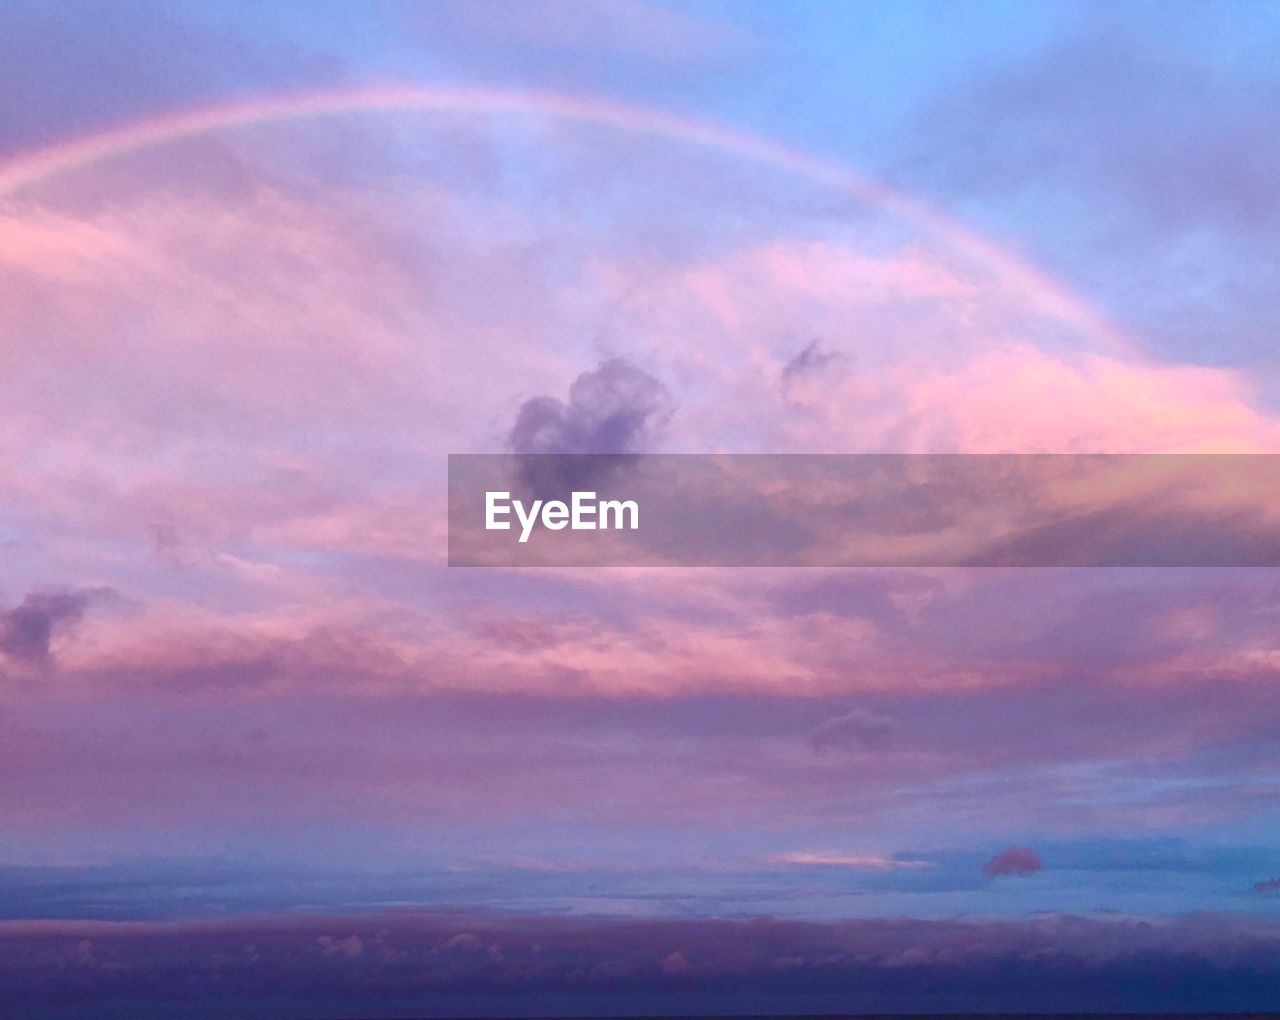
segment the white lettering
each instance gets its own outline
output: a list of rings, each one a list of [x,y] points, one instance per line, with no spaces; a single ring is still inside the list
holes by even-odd
[[[508,500],[510,496],[509,492],[488,491],[486,495],[486,530],[510,530],[510,521],[497,521],[497,514],[507,515],[510,511],[510,505],[498,506],[498,499]]]
[[[524,504],[517,499],[514,503],[516,512],[522,526],[522,530],[519,542],[524,543],[528,541],[529,535],[536,520],[542,504],[542,500],[535,500],[526,517]]]
[[[605,500],[600,505],[599,515],[601,529],[609,529],[608,516],[611,511],[614,515],[614,523],[612,527],[620,530],[625,529],[634,530],[638,529],[638,504],[632,500],[623,501]],[[623,523],[624,510],[630,514],[629,523]]]
[[[637,530],[639,509],[637,501],[597,500],[597,494],[591,491],[573,492],[569,503],[557,500],[534,500],[530,505],[511,497],[509,492],[489,490],[486,494],[485,530],[511,530],[511,522],[505,519],[513,510],[520,525],[519,543],[527,543],[536,525],[556,532],[567,527],[573,530]]]
[[[594,501],[596,496],[596,492],[579,492],[575,491],[572,495],[572,521],[571,526],[572,530],[595,530],[596,522],[584,520],[584,517],[594,516],[596,512]],[[588,504],[587,499],[593,502]]]
[[[542,514],[542,526],[552,530],[562,530],[569,522],[569,507],[562,501],[547,501],[543,507]]]

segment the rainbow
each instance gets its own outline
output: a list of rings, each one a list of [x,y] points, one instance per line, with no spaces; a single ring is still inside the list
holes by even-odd
[[[207,133],[246,126],[348,113],[409,111],[490,116],[536,116],[654,136],[708,148],[795,173],[902,217],[964,256],[983,264],[1046,311],[1121,349],[1131,349],[1131,340],[1077,296],[1030,264],[968,228],[902,192],[835,164],[767,139],[689,117],[636,106],[558,94],[469,88],[386,85],[375,87],[316,92],[235,102],[167,114],[20,155],[0,166],[0,198],[8,197],[57,175],[109,159]]]

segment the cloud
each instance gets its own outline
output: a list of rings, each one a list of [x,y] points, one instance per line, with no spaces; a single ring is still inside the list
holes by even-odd
[[[863,855],[826,852],[793,852],[777,855],[770,859],[778,863],[810,867],[832,867],[874,871],[914,870],[934,867],[932,862],[920,860],[907,860],[869,855]]]
[[[1151,651],[1136,605],[1200,597],[1170,573],[1116,605],[1113,582],[946,577],[911,622],[830,589],[800,612],[777,602],[789,573],[612,571],[505,576],[434,569],[436,452],[499,447],[521,399],[539,393],[511,448],[639,453],[655,447],[773,450],[1240,447],[1278,447],[1273,419],[1254,411],[1243,379],[1111,358],[1067,358],[1049,347],[1059,324],[1025,312],[1028,300],[925,248],[875,258],[840,244],[718,230],[738,201],[727,190],[703,209],[660,176],[690,242],[638,260],[629,232],[604,230],[613,196],[627,199],[628,225],[650,210],[645,172],[677,149],[629,137],[598,194],[573,175],[530,180],[543,162],[566,171],[606,133],[517,126],[516,146],[468,126],[464,140],[494,175],[450,194],[461,147],[408,144],[415,117],[393,118],[391,149],[430,155],[449,173],[407,173],[357,146],[377,190],[343,164],[290,158],[297,137],[324,147],[353,117],[220,135],[245,161],[246,190],[206,181],[208,138],[67,174],[84,208],[40,203],[42,188],[8,209],[0,235],[6,362],[0,431],[12,507],[0,527],[21,537],[32,576],[115,583],[151,607],[127,627],[103,627],[91,611],[74,643],[59,640],[73,616],[20,619],[10,641],[26,655],[56,655],[66,680],[53,695],[14,690],[2,709],[0,801],[11,841],[73,853],[89,832],[133,854],[158,830],[182,846],[318,846],[348,861],[385,833],[414,845],[469,839],[492,843],[514,818],[551,843],[569,813],[589,839],[655,818],[687,832],[691,820],[733,819],[716,838],[740,853],[748,833],[780,816],[808,826],[800,846],[843,846],[837,826],[942,825],[971,840],[975,818],[1008,832],[1189,821],[1208,811],[1257,818],[1267,802],[1257,777],[1277,709],[1267,702],[1273,592],[1242,600],[1216,575],[1197,583],[1237,619],[1212,649],[1177,643]],[[1120,662],[1107,632],[1081,625],[1073,601],[1091,598],[1144,643],[1142,662]],[[895,752],[849,776],[812,756],[892,741]],[[1259,657],[1243,682],[1224,682],[1211,657],[1227,645]],[[192,567],[179,573],[138,554],[151,521],[156,551]],[[570,338],[594,338],[624,358],[599,364]],[[540,232],[571,206],[592,229]],[[649,969],[676,945],[702,965],[698,947],[667,939],[644,958]],[[869,696],[891,725],[846,709]],[[857,350],[848,372],[830,372],[834,349]],[[255,172],[280,149],[280,179]],[[975,885],[980,857],[962,866]],[[307,187],[286,185],[304,165]],[[884,845],[918,845],[886,832]]]
[[[1043,862],[1039,854],[1033,849],[1022,847],[1014,847],[997,854],[984,865],[983,872],[986,876],[994,877],[1016,875],[1028,875],[1040,872],[1043,868]]]
[[[1274,879],[1263,880],[1255,883],[1254,890],[1260,893],[1267,894],[1280,892],[1280,878],[1272,878]]]
[[[345,938],[335,940],[332,936],[326,935],[318,937],[316,941],[326,955],[340,955],[349,958],[357,958],[363,955],[364,951],[363,940],[357,935],[353,934]]]
[[[570,385],[567,402],[547,395],[528,399],[520,408],[508,438],[511,449],[522,456],[520,471],[522,481],[539,498],[564,497],[567,491],[580,490],[603,483],[632,461],[631,456],[652,444],[674,411],[674,401],[668,388],[651,375],[623,358],[610,358],[594,370],[583,373]],[[562,455],[554,461],[541,458],[547,454]]]
[[[521,406],[509,437],[510,446],[517,453],[546,454],[585,454],[634,452],[650,441],[671,416],[674,406],[670,391],[654,377],[623,358],[610,358],[593,371],[582,373],[570,386],[567,402],[548,396],[531,398]]]
[[[839,352],[830,350],[820,338],[814,338],[785,364],[781,373],[781,380],[784,386],[804,376],[820,374],[842,361],[844,356]]]
[[[18,606],[0,613],[0,652],[12,659],[35,664],[44,663],[49,659],[52,641],[59,631],[80,621],[91,602],[106,592],[102,589],[80,591],[61,591],[30,593]]]
[[[403,1002],[414,1015],[515,1015],[553,1001],[552,1013],[570,1016],[611,1014],[624,994],[656,1013],[747,1014],[767,1000],[792,1003],[791,1012],[830,1012],[835,1001],[867,1013],[928,1012],[942,997],[973,1012],[991,1012],[1017,1001],[1026,1012],[1050,1012],[1064,1000],[1085,1012],[1110,1012],[1120,1004],[1150,1012],[1272,1008],[1280,967],[1274,951],[1275,922],[1232,916],[1200,916],[1157,923],[1143,917],[1103,920],[1057,915],[1022,921],[853,921],[822,923],[755,918],[750,920],[614,919],[403,911],[353,916],[276,915],[177,923],[54,921],[0,923],[0,993],[18,1015],[42,1015],[70,994],[87,1004],[112,999],[138,1018],[168,1017],[178,996],[201,1005],[201,1015],[308,1016],[323,1012],[376,1016]],[[461,921],[501,952],[455,952],[441,948]],[[680,975],[679,996],[663,992]],[[340,940],[329,934],[337,926],[351,934]]]
[[[678,975],[686,973],[689,969],[689,965],[684,955],[677,951],[669,954],[663,958],[661,965],[662,973],[666,975]]]
[[[484,943],[475,935],[469,932],[464,932],[453,935],[442,943],[442,948],[446,950],[460,950],[466,952],[480,952],[484,947]]]
[[[861,748],[872,749],[884,747],[892,737],[897,727],[894,720],[865,709],[853,709],[842,714],[829,718],[816,726],[811,732],[809,739],[815,751],[820,753],[830,748]]]

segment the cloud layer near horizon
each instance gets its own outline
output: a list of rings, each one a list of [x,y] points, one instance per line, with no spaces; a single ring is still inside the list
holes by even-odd
[[[1086,920],[1052,916],[1018,922],[862,922],[824,925],[759,918],[747,921],[613,921],[402,912],[368,916],[277,917],[241,922],[172,925],[47,922],[0,923],[0,990],[12,1007],[58,1008],[66,1016],[100,1016],[103,1000],[136,1017],[161,1016],[179,1000],[186,1016],[214,1016],[230,1007],[246,1018],[280,1014],[394,1016],[409,1010],[460,1015],[588,1015],[627,1007],[659,1011],[743,1012],[777,1008],[828,1011],[834,1004],[882,1013],[931,1009],[945,1000],[952,1008],[1045,1011],[1069,1002],[1074,1009],[1211,1010],[1266,1008],[1276,976],[1274,925],[1204,916],[1170,924],[1125,918]]]

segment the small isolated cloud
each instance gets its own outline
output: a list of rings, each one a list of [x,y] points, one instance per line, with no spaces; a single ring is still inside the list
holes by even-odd
[[[148,525],[151,549],[156,557],[174,567],[189,568],[195,565],[197,559],[191,546],[176,524],[169,522],[153,522]]]
[[[597,369],[581,374],[570,386],[567,402],[551,396],[532,397],[521,406],[509,436],[509,447],[518,455],[586,455],[579,458],[548,463],[528,456],[522,464],[522,479],[536,495],[563,495],[565,491],[598,483],[627,460],[625,455],[635,454],[650,445],[672,415],[675,403],[666,385],[625,359],[614,358],[604,361]],[[599,457],[603,454],[623,457]]]
[[[12,659],[33,664],[45,663],[49,659],[51,643],[58,630],[79,621],[92,601],[106,592],[95,589],[76,592],[65,591],[28,594],[20,605],[0,613],[0,652]]]
[[[1256,883],[1253,888],[1257,892],[1265,894],[1280,893],[1280,878],[1274,878],[1263,880]]]
[[[616,453],[635,452],[666,422],[673,410],[672,395],[660,381],[623,358],[605,360],[596,370],[581,374],[570,386],[567,402],[548,396],[534,397],[521,406],[509,438],[511,448],[517,453],[549,454]]]
[[[453,936],[443,943],[442,948],[448,950],[458,950],[466,952],[481,952],[484,948],[484,943],[475,935],[467,931]]]
[[[828,370],[838,366],[844,359],[843,355],[826,347],[821,339],[814,338],[786,363],[781,372],[781,381],[784,386],[803,377],[819,375]]]
[[[669,975],[677,975],[686,973],[689,968],[688,962],[680,952],[672,952],[663,959],[661,967],[663,973]]]
[[[335,939],[328,935],[320,936],[316,941],[325,955],[342,956],[353,959],[361,957],[365,950],[364,942],[358,935],[354,934],[342,939]]]
[[[816,726],[810,733],[810,742],[816,752],[820,753],[830,748],[882,748],[892,737],[896,729],[896,724],[892,719],[864,709],[854,709],[840,715],[829,718]]]
[[[995,877],[1014,875],[1028,875],[1040,872],[1043,868],[1043,861],[1039,854],[1032,849],[1024,847],[1014,847],[997,854],[984,865],[983,872],[986,876]]]

